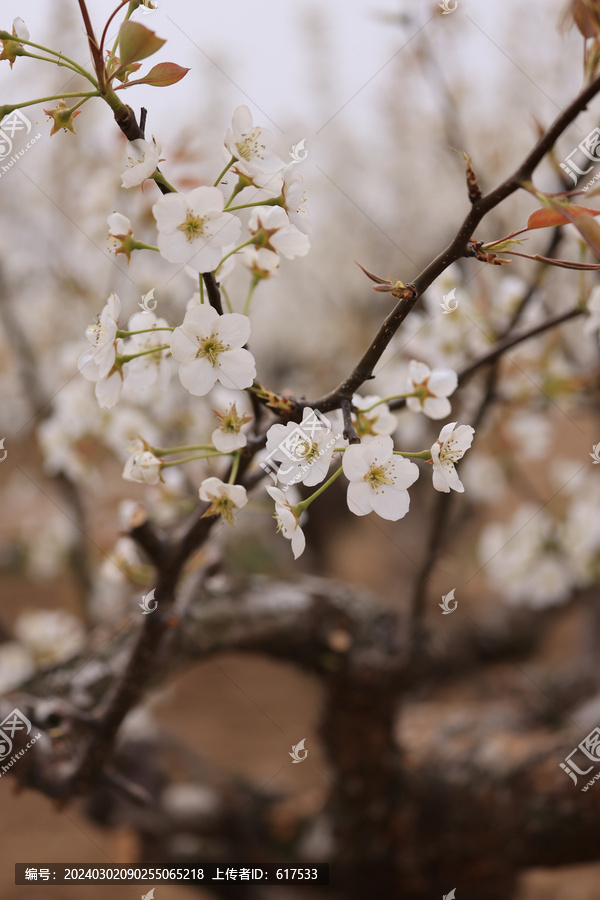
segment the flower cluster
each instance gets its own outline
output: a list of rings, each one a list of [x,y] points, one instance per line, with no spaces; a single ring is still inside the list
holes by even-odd
[[[170,467],[198,460],[207,468],[198,490],[199,499],[207,504],[204,516],[220,516],[230,525],[248,501],[246,488],[235,481],[248,441],[247,392],[260,392],[255,361],[247,345],[251,337],[250,304],[256,285],[278,273],[281,258],[292,259],[308,254],[311,230],[301,178],[294,165],[286,165],[275,153],[273,135],[254,123],[248,107],[237,108],[224,140],[225,168],[212,187],[202,185],[185,194],[172,189],[158,168],[162,146],[155,138],[130,142],[122,186],[130,189],[154,178],[166,190],[153,206],[157,247],[135,239],[130,220],[116,212],[109,217],[111,249],[130,258],[133,252],[150,249],[195,275],[200,289],[188,303],[182,322],[172,325],[146,308],[130,318],[125,329],[120,325],[121,301],[112,293],[96,322],[85,331],[90,346],[79,358],[79,370],[94,386],[101,408],[114,408],[124,387],[136,391],[155,384],[163,392],[168,389],[173,359],[178,365],[179,382],[192,398],[205,397],[217,387],[230,393],[228,404],[213,410],[217,423],[196,443],[161,449],[140,435],[129,446],[123,472],[124,480],[160,487]],[[432,465],[434,489],[445,492],[464,490],[454,465],[472,444],[473,429],[468,425],[446,424],[430,449],[413,452],[396,449],[393,436],[399,425],[388,401],[404,398],[409,411],[434,419],[447,418],[451,412],[450,396],[459,384],[455,371],[411,360],[405,380],[405,390],[391,398],[354,395],[350,411],[355,443],[347,441],[339,412],[330,419],[306,406],[299,421],[277,422],[266,430],[262,467],[275,481],[269,488],[279,529],[290,542],[295,559],[306,549],[300,521],[310,503],[343,473],[349,510],[360,517],[373,512],[392,522],[404,518],[410,507],[409,489],[419,477],[419,467],[410,457]],[[214,286],[225,281],[239,257],[252,277],[243,312],[234,312],[226,294],[229,311],[223,312],[214,301]],[[211,470],[220,457],[229,457],[229,474],[225,481]],[[227,199],[222,189],[223,176],[228,171],[238,178]],[[295,487],[317,488],[311,496],[292,502]],[[341,463],[329,474],[335,458]],[[273,395],[274,405],[286,402]],[[249,209],[245,225],[241,217]]]

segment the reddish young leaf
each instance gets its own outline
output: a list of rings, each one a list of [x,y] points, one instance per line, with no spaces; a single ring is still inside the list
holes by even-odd
[[[120,27],[118,40],[119,44],[121,65],[126,66],[132,63],[146,58],[154,54],[167,42],[163,39],[158,38],[154,32],[139,23],[129,20]]]
[[[190,68],[185,68],[171,62],[164,62],[153,67],[147,75],[135,81],[136,84],[148,84],[154,86],[169,86],[174,84],[184,78]]]
[[[600,210],[596,210],[579,206],[571,205],[566,207],[564,213],[558,209],[542,208],[534,211],[529,217],[526,228],[531,230],[536,229],[556,226],[570,223],[575,218],[583,216],[592,217],[596,216],[600,214]]]

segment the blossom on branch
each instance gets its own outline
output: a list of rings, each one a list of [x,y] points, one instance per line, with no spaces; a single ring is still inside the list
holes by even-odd
[[[343,457],[343,471],[349,481],[347,492],[347,500],[350,511],[359,516],[366,515],[373,511],[387,520],[396,521],[405,516],[409,509],[410,499],[407,489],[419,478],[419,467],[408,460],[393,454],[393,439],[388,435],[379,435],[364,443],[352,445],[345,450]]]
[[[248,501],[246,490],[243,486],[234,484],[226,484],[216,477],[210,477],[203,481],[199,488],[199,499],[212,503],[203,516],[212,516],[221,515],[226,522],[233,526],[233,515],[235,510],[243,508]]]
[[[259,126],[254,126],[251,112],[247,106],[241,105],[234,112],[232,119],[232,128],[227,130],[225,137],[225,146],[227,153],[227,159],[233,157],[236,161],[234,169],[237,173],[250,177],[256,174],[265,174],[274,173],[283,168],[285,164],[272,150],[274,139],[270,131]]]
[[[233,244],[239,239],[242,224],[238,218],[224,211],[224,196],[218,188],[202,186],[194,189],[189,194],[171,193],[162,197],[153,205],[152,210],[158,226],[158,247],[162,256],[172,263],[185,263],[200,273],[212,271],[217,267],[223,255],[223,248]]]
[[[127,151],[128,160],[127,165],[121,176],[122,188],[131,188],[141,184],[155,172],[159,162],[161,146],[153,136],[152,142],[142,139],[138,139],[128,142]]]
[[[268,486],[266,490],[275,502],[275,515],[278,525],[278,529],[283,535],[287,539],[291,541],[291,547],[295,560],[304,552],[306,544],[305,536],[299,524],[299,518],[296,514],[292,505],[286,498],[283,492],[279,489],[273,486]]]
[[[248,225],[250,232],[255,235],[256,245],[282,255],[289,259],[305,255],[309,252],[310,246],[308,237],[300,231],[296,226],[291,224],[285,211],[280,207],[263,207],[253,210]]]
[[[447,398],[453,393],[458,384],[458,378],[456,372],[448,368],[437,368],[432,371],[426,364],[411,359],[409,367],[406,389],[407,393],[415,392],[418,396],[406,398],[407,408],[414,412],[422,412],[431,419],[439,419],[447,417],[451,412],[451,405]]]
[[[192,306],[186,313],[183,323],[172,334],[170,346],[173,357],[180,362],[179,377],[184,387],[194,396],[204,396],[218,381],[228,388],[241,390],[252,385],[256,372],[254,359],[251,353],[243,348],[250,336],[250,322],[248,318],[238,313],[219,315],[210,305]]]
[[[128,448],[133,451],[126,461],[124,467],[122,475],[123,479],[132,482],[137,482],[151,484],[157,484],[162,480],[160,473],[164,460],[157,457],[147,446],[141,439],[138,439],[135,446]]]
[[[455,421],[444,426],[437,440],[431,448],[433,468],[433,485],[436,490],[448,493],[452,489],[458,492],[464,492],[464,486],[460,480],[455,468],[455,463],[463,457],[465,453],[471,446],[475,429],[471,426],[463,425],[457,426]]]

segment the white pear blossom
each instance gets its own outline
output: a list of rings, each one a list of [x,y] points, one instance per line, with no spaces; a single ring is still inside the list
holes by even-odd
[[[206,305],[194,306],[186,312],[183,323],[172,333],[170,346],[173,357],[180,362],[179,376],[184,387],[194,396],[204,396],[219,381],[228,388],[241,390],[252,385],[256,373],[255,364],[251,353],[242,347],[250,337],[250,322],[247,317],[237,313],[220,315],[211,306]]]
[[[306,207],[306,198],[303,186],[303,180],[294,163],[287,165],[284,171],[281,192],[284,208],[292,224],[309,237],[312,233],[310,216]]]
[[[410,499],[407,489],[419,478],[419,470],[417,465],[404,458],[393,455],[393,439],[388,435],[379,435],[364,443],[351,445],[345,451],[343,457],[343,470],[350,483],[347,490],[347,500],[350,511],[359,516],[368,515],[372,510],[387,520],[396,521],[405,516],[409,509]]]
[[[98,369],[98,376],[104,378],[114,366],[116,353],[115,348],[121,304],[117,295],[112,292],[96,323],[89,325],[86,329],[86,337],[92,349],[85,352],[80,358],[80,372],[88,362],[92,362]],[[96,380],[96,378],[89,378],[89,380]]]
[[[158,484],[161,479],[161,470],[164,460],[156,456],[141,439],[138,439],[135,445],[128,448],[132,451],[125,463],[122,475],[123,479],[132,482],[137,482],[151,484]]]
[[[226,484],[216,477],[209,477],[203,481],[199,488],[199,498],[204,501],[208,501],[211,505],[204,515],[220,515],[228,524],[233,525],[233,516],[234,510],[243,508],[248,501],[246,490],[242,485]]]
[[[308,237],[295,226],[291,224],[285,211],[280,207],[261,207],[253,210],[249,220],[248,227],[252,235],[263,231],[264,247],[289,259],[305,255],[309,252],[310,244]]]
[[[18,619],[14,627],[15,636],[29,652],[38,664],[43,665],[62,662],[76,654],[85,644],[85,629],[80,619],[69,613],[61,610],[39,611],[24,613]]]
[[[572,586],[573,577],[559,539],[560,533],[555,521],[533,504],[523,504],[517,510],[510,521],[504,524],[492,523],[485,528],[479,543],[479,555],[484,567],[483,572],[496,588],[499,594],[509,602],[520,603],[535,608],[542,608],[561,602],[567,598]]]
[[[146,352],[152,349],[169,344],[171,334],[170,330],[162,330],[168,328],[168,323],[165,319],[156,317],[154,313],[140,312],[133,315],[128,322],[128,331],[135,331],[143,329],[145,333],[135,334],[129,339],[125,349],[126,355],[141,353],[146,354],[133,359],[127,363],[127,387],[136,390],[142,390],[156,383],[162,392],[168,389],[171,373],[171,369],[168,361],[169,349],[151,353]],[[147,328],[157,329],[152,331],[145,331]]]
[[[240,105],[234,112],[232,119],[232,128],[227,130],[225,137],[225,146],[227,153],[227,159],[232,157],[236,159],[235,169],[238,173],[249,177],[256,174],[267,174],[276,172],[282,169],[285,164],[272,150],[274,139],[272,133],[268,130],[253,124],[252,115],[247,105]]]
[[[275,515],[278,525],[278,529],[283,534],[285,538],[291,541],[291,547],[295,560],[304,552],[306,544],[305,536],[299,524],[299,519],[296,515],[290,502],[281,490],[273,486],[268,486],[266,490],[275,502]]]
[[[323,481],[327,474],[336,443],[342,436],[333,432],[327,419],[309,408],[304,408],[302,422],[298,424],[289,421],[286,425],[278,424],[274,425],[267,431],[266,458],[283,463],[277,470],[277,479],[286,485],[301,483],[310,486],[316,485]]]
[[[130,188],[140,185],[154,174],[159,162],[161,146],[153,136],[152,142],[142,139],[138,139],[128,142],[127,151],[128,160],[126,169],[121,175],[122,188]]]
[[[192,190],[189,194],[173,193],[164,196],[155,203],[152,209],[158,228],[158,248],[163,257],[174,263],[184,263],[201,273],[212,271],[217,267],[226,247],[238,241],[241,229],[241,221],[231,214],[223,211],[224,197],[219,188],[202,186]]]
[[[264,247],[247,247],[242,254],[242,263],[249,269],[252,274],[261,279],[266,279],[272,277],[277,274],[279,268],[280,260],[278,254]]]
[[[406,401],[407,407],[414,412],[422,412],[431,419],[439,419],[447,417],[451,411],[451,404],[447,399],[454,391],[458,384],[458,378],[456,372],[448,368],[437,368],[432,371],[426,364],[411,359],[409,366],[406,389],[406,393],[419,392],[417,397],[408,397]]]
[[[114,369],[117,351],[121,352],[123,344],[122,339],[116,340],[118,318],[120,314],[120,299],[112,292],[96,324],[88,326],[85,334],[92,347],[81,355],[78,361],[78,368],[82,375],[89,381],[95,382],[95,393],[101,408],[112,408],[118,401],[123,383],[121,371]]]
[[[10,641],[0,645],[0,693],[3,694],[15,689],[33,675],[35,671],[35,666],[29,653],[20,643]]]
[[[219,426],[213,431],[211,439],[213,444],[217,450],[223,453],[230,453],[238,449],[245,447],[247,443],[246,435],[242,431],[242,426],[251,420],[251,417],[239,415],[236,406],[235,402],[224,412],[214,411],[219,420]]]
[[[589,299],[587,303],[588,316],[585,322],[583,332],[586,334],[597,332],[600,330],[600,286],[596,286],[592,291]]]
[[[472,426],[463,425],[457,426],[455,422],[447,424],[443,427],[437,440],[431,448],[433,468],[433,485],[436,490],[448,493],[452,489],[458,492],[464,492],[464,486],[460,480],[455,468],[455,462],[462,458],[471,445],[475,431]]]
[[[361,439],[368,435],[391,434],[395,431],[398,423],[395,416],[391,413],[387,404],[380,402],[381,398],[375,395],[364,397],[354,395],[352,402],[356,409],[352,416],[353,422],[358,435]],[[369,410],[361,413],[360,410]]]

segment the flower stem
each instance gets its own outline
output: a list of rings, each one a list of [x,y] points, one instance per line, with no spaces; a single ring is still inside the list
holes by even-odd
[[[250,309],[252,298],[257,285],[261,279],[258,276],[254,275],[251,282],[245,305],[243,311],[243,315],[248,316]]]
[[[431,460],[431,454],[430,450],[425,450],[420,452],[415,452],[393,451],[393,455],[399,455],[406,458],[414,458],[426,460]]]
[[[215,451],[214,445],[185,445],[180,447],[170,448],[166,448],[150,447],[151,452],[156,456],[161,457],[177,453],[190,452],[197,450]]]
[[[164,186],[172,193],[178,193],[177,189],[169,183],[162,173],[158,169],[149,177],[152,179],[158,184],[162,184]]]
[[[227,211],[232,212],[243,209],[261,206],[281,206],[280,197],[276,198],[270,198],[265,200],[243,204],[231,207],[227,204]]]
[[[241,458],[241,455],[239,451],[236,451],[233,455],[232,466],[231,471],[228,482],[230,484],[235,484],[235,480],[238,472]]]
[[[251,244],[254,243],[254,238],[252,238],[235,248],[224,256],[220,261],[218,265],[212,274],[216,274],[223,263],[231,256],[238,252],[238,251]]]
[[[117,330],[116,338],[126,338],[134,335],[152,332],[165,330],[170,331],[175,331],[174,327],[164,326],[165,327],[150,328],[141,330],[133,331]]]
[[[220,456],[225,455],[217,451],[201,455],[188,457],[180,460],[176,460],[162,464],[162,468],[174,466],[200,459],[204,459],[212,457]]]
[[[385,403],[389,402],[396,399],[407,398],[417,396],[417,392],[413,392],[409,393],[399,394],[395,395],[386,397],[378,400],[370,406],[366,408],[357,409],[357,413],[362,414],[368,413],[379,405]]]
[[[342,472],[342,466],[322,485],[308,498],[295,506],[294,510],[297,516],[298,516],[307,509],[310,504],[334,482]]]
[[[150,350],[141,351],[138,353],[120,356],[116,356],[116,362],[119,367],[126,363],[136,358],[153,353],[165,350],[166,349],[170,349],[170,345],[165,344],[154,348],[148,349]]]
[[[215,181],[213,187],[217,187],[224,176],[234,163],[236,161],[233,155]]]

